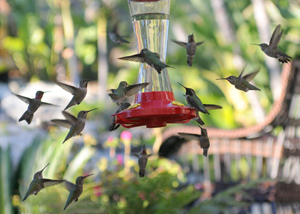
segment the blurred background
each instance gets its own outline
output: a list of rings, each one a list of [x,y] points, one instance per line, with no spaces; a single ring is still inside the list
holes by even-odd
[[[62,178],[74,183],[77,176],[89,173],[95,174],[85,180],[83,193],[77,202],[70,205],[65,212],[72,213],[275,213],[299,213],[300,205],[278,207],[272,191],[284,173],[283,157],[285,153],[265,155],[242,156],[243,144],[239,152],[231,153],[225,149],[232,161],[227,162],[230,176],[225,178],[229,188],[221,188],[219,192],[207,191],[207,181],[211,181],[208,190],[216,184],[217,177],[224,183],[224,178],[213,173],[222,158],[218,149],[213,149],[214,142],[219,140],[212,140],[208,158],[204,158],[197,142],[188,142],[180,137],[172,138],[183,125],[173,124],[163,128],[149,129],[142,127],[127,129],[122,127],[112,132],[108,131],[111,121],[111,116],[118,108],[108,96],[107,90],[118,86],[122,79],[133,85],[136,81],[140,64],[121,61],[116,58],[137,53],[137,46],[134,36],[127,1],[123,0],[108,1],[78,0],[0,0],[0,128],[0,213],[61,213],[69,193],[60,185],[43,190],[36,196],[30,196],[24,203],[22,200],[35,173],[49,163],[43,174],[45,178],[58,179]],[[300,6],[295,0],[276,0],[272,1],[258,0],[172,0],[170,9],[168,45],[166,64],[176,68],[168,70],[175,100],[185,104],[184,90],[177,82],[194,89],[204,103],[220,105],[224,108],[202,116],[209,137],[255,145],[259,144],[258,151],[269,150],[264,145],[272,142],[272,152],[279,141],[284,146],[289,124],[293,127],[292,136],[287,147],[299,151],[299,96],[285,89],[296,88],[299,81],[292,85],[287,83],[293,79],[290,66],[285,67],[289,72],[286,77],[282,75],[284,68],[276,59],[268,57],[256,46],[251,44],[268,43],[276,26],[280,24],[284,32],[278,47],[296,61],[300,55]],[[80,79],[91,79],[86,98],[81,104],[67,110],[76,116],[80,110],[99,109],[88,114],[83,136],[74,138],[62,145],[61,143],[67,134],[67,130],[53,125],[49,120],[63,117],[61,112],[73,96],[54,83],[58,81],[78,86]],[[42,107],[36,112],[31,124],[17,121],[27,108],[26,104],[11,93],[33,98],[37,90],[52,91],[44,95],[42,101],[55,104],[60,107]],[[239,91],[226,81],[219,81],[215,79],[232,75],[238,76],[247,63],[244,74],[260,69],[253,83],[262,91],[246,92]],[[170,40],[186,42],[188,35],[193,34],[196,42],[205,41],[197,50],[192,67],[186,67],[186,50]],[[282,98],[289,104],[287,108],[280,106],[278,112],[285,112],[295,119],[295,123],[265,122],[275,103]],[[153,153],[148,162],[145,178],[139,179],[137,159],[129,154],[139,152],[143,144],[149,153]],[[299,153],[294,154],[290,167],[294,167],[291,181],[300,192]],[[114,30],[117,25],[118,32],[131,43],[118,45],[111,41],[107,33]],[[267,207],[255,205],[257,197],[249,191],[255,187],[269,194],[259,204],[267,202]],[[194,121],[186,125],[187,132],[201,132]],[[261,127],[242,135],[237,132],[257,125]],[[268,164],[276,165],[276,173],[267,170]],[[258,164],[258,168],[250,166],[248,162]],[[288,91],[292,95],[287,102]]]

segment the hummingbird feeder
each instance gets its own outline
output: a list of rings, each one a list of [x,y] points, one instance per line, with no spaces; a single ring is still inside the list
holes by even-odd
[[[119,113],[112,115],[116,117],[115,123],[120,123],[124,128],[129,128],[146,125],[147,128],[164,127],[168,123],[186,123],[196,116],[195,110],[185,106],[175,100],[167,70],[166,68],[162,70],[160,74],[152,67],[143,62],[140,67],[137,83],[149,82],[150,84],[135,95],[135,104],[128,109]],[[166,56],[169,20],[170,0],[128,0],[129,8],[133,27],[138,46],[138,52],[145,48],[160,55],[160,61],[165,62]]]

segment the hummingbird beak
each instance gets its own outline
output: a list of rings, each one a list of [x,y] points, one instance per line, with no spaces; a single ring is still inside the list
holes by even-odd
[[[186,89],[186,87],[182,85],[182,84],[178,82],[178,84],[179,84]]]
[[[227,80],[227,78],[218,78],[220,79],[215,79],[218,80]]]
[[[98,79],[91,79],[89,80],[85,80],[89,82],[92,81],[96,81]]]
[[[42,93],[47,93],[52,91],[45,91]]]
[[[40,171],[43,172],[43,170],[51,163],[49,163]]]
[[[260,44],[257,44],[251,43],[251,45],[256,45],[260,46]]]
[[[87,112],[87,113],[95,110],[99,108],[95,108],[93,109],[85,112]]]
[[[90,174],[82,177],[84,178],[84,179],[94,174]]]

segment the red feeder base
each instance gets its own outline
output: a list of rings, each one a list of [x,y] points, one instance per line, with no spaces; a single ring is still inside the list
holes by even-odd
[[[189,122],[193,118],[197,116],[195,110],[189,108],[189,107],[177,105],[176,104],[173,92],[167,91],[156,91],[154,92],[147,92],[141,93],[136,95],[135,100],[135,107],[113,115],[117,116],[115,122],[121,124],[124,128],[129,128],[146,125],[147,128],[165,127],[167,123],[185,123]]]

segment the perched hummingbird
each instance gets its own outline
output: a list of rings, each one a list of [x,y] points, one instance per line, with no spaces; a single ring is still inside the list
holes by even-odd
[[[130,107],[131,104],[126,102],[127,103],[122,103],[118,109],[115,113],[116,114],[120,112],[125,110]],[[109,129],[109,131],[113,131],[117,129],[118,127],[119,129],[120,124],[116,123],[115,122],[115,116],[113,116],[112,119],[112,123]]]
[[[64,110],[65,110],[71,107],[71,106],[78,105],[82,102],[85,97],[87,93],[87,88],[88,82],[91,80],[81,80],[78,88],[75,87],[70,85],[59,82],[56,82],[56,84],[73,95],[74,95],[70,102],[69,103]]]
[[[153,154],[147,154],[146,149],[144,144],[141,151],[139,154],[132,154],[137,157],[138,157],[139,171],[139,177],[144,177],[145,173],[145,169],[147,164],[148,158],[148,157],[152,155]]]
[[[177,41],[173,40],[172,41],[181,46],[185,48],[186,48],[187,56],[187,64],[190,68],[192,65],[193,59],[195,55],[197,46],[201,45],[204,41],[196,43],[195,43],[194,39],[194,35],[192,34],[188,36],[188,43],[182,42]]]
[[[28,190],[23,199],[24,202],[27,198],[29,196],[33,194],[37,195],[39,191],[46,187],[52,186],[63,182],[65,180],[56,180],[44,179],[42,175],[43,170],[50,164],[47,164],[43,169],[35,173],[33,179],[30,184]]]
[[[146,63],[150,66],[155,68],[160,75],[161,71],[161,70],[167,67],[169,67],[174,68],[172,67],[167,65],[160,61],[160,55],[156,53],[152,52],[147,49],[142,49],[140,53],[134,55],[118,58],[124,60],[137,62]]]
[[[111,89],[109,90],[113,93],[109,93],[110,98],[111,96],[112,101],[117,103],[118,105],[122,104],[125,98],[134,95],[139,92],[142,88],[146,87],[149,83],[142,83],[130,85],[125,81],[121,81],[117,89]]]
[[[221,78],[216,80],[226,80],[231,83],[231,84],[235,86],[235,88],[243,91],[246,92],[250,90],[259,90],[259,91],[261,90],[248,82],[250,81],[256,76],[259,71],[259,70],[256,71],[246,75],[242,76],[246,66],[244,68],[238,77],[232,76],[226,77],[228,78]]]
[[[108,32],[109,37],[114,43],[119,44],[125,43],[129,43],[130,42],[126,40],[123,38],[124,37],[118,34],[117,26],[115,26],[113,31],[112,32]]]
[[[62,111],[62,113],[66,119],[67,120],[55,119],[50,121],[52,122],[63,127],[70,129],[70,130],[65,139],[63,142],[63,143],[69,139],[73,137],[78,135],[82,135],[81,133],[83,130],[85,126],[86,118],[88,113],[92,111],[98,109],[97,108],[87,111],[80,111],[78,114],[77,118],[71,114],[65,111]]]
[[[68,191],[70,192],[65,206],[64,209],[65,210],[68,206],[68,205],[74,201],[77,202],[81,194],[82,194],[83,188],[84,179],[89,176],[94,175],[92,174],[88,174],[90,175],[82,176],[77,177],[76,182],[76,184],[70,183],[72,182],[65,181],[65,185]]]
[[[278,61],[282,63],[286,63],[290,61],[292,58],[283,52],[278,49],[278,47],[277,47],[283,33],[283,31],[284,30],[280,31],[281,25],[278,25],[275,29],[272,35],[270,40],[269,45],[265,43],[257,44],[253,44],[260,46],[261,50],[267,55],[274,58],[278,59]]]
[[[25,113],[23,114],[19,120],[19,122],[24,120],[29,124],[30,124],[33,118],[34,114],[41,105],[55,106],[57,106],[52,104],[46,103],[41,101],[42,98],[44,93],[48,93],[47,92],[39,91],[36,92],[36,97],[33,99],[16,94],[13,95],[15,95],[20,99],[27,104],[29,104],[27,109]]]
[[[207,134],[207,130],[199,126],[201,130],[201,135],[196,134],[186,133],[179,132],[178,134],[185,138],[189,139],[190,140],[198,140],[201,148],[203,149],[203,154],[206,158],[207,157],[208,147],[209,149],[210,145],[209,139]]]
[[[209,114],[208,110],[222,109],[222,107],[218,105],[208,104],[203,104],[200,99],[196,94],[194,90],[192,88],[188,88],[184,86],[180,83],[179,84],[186,89],[186,94],[183,96],[185,96],[189,107],[194,108],[199,111],[205,114]],[[198,114],[199,123],[202,125],[205,123],[203,123]],[[202,122],[200,122],[201,120]]]

